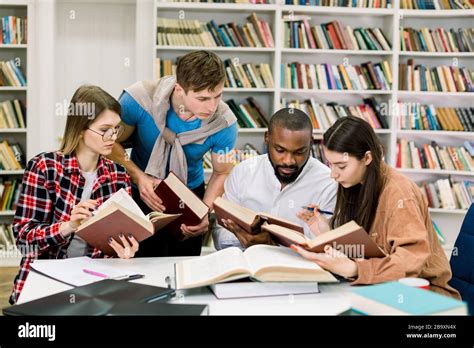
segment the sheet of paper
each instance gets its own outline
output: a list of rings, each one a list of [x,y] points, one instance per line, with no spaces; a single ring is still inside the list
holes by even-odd
[[[75,286],[80,286],[89,284],[106,278],[91,274],[84,271],[85,270],[91,271],[95,273],[105,275],[109,278],[114,278],[129,275],[131,274],[123,271],[123,270],[101,264],[88,257],[84,256],[85,257],[79,257],[57,260],[40,260],[40,262],[33,262],[31,267],[35,270],[50,277]]]

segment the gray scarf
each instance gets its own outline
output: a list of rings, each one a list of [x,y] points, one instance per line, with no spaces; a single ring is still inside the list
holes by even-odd
[[[164,179],[166,175],[166,166],[169,160],[169,170],[174,172],[185,183],[187,183],[187,164],[185,155],[182,146],[193,143],[198,144],[203,144],[208,137],[231,125],[236,122],[236,118],[226,103],[221,101],[215,113],[207,119],[201,121],[201,127],[197,129],[177,134],[165,126],[167,113],[170,107],[170,97],[174,89],[177,79],[173,76],[166,76],[156,81],[140,81],[125,89],[144,110],[151,115],[160,133],[155,143],[148,163],[145,172],[160,179]]]

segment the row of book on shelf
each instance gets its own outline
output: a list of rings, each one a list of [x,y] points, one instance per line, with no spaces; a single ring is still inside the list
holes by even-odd
[[[226,88],[273,88],[274,84],[273,75],[269,64],[265,63],[256,64],[252,63],[241,63],[235,59],[227,59],[223,62],[225,67],[226,79],[224,86]],[[156,72],[156,76],[158,79],[167,75],[176,75],[176,64],[173,64],[173,60],[163,60],[158,57],[155,60]]]
[[[268,121],[265,113],[262,109],[257,101],[252,97],[247,97],[245,102],[239,103],[232,99],[225,101],[236,116],[239,129],[240,128],[268,128]]]
[[[454,182],[449,178],[445,179],[439,179],[434,182],[423,182],[420,186],[421,191],[425,197],[429,207],[437,209],[460,209],[467,210],[474,201],[474,182],[466,181]]]
[[[336,7],[343,7],[366,8],[392,8],[392,0],[285,0],[285,5],[294,5],[313,6]]]
[[[0,211],[11,210],[16,210],[16,207],[18,200],[20,194],[21,180],[16,179],[10,180],[3,180],[3,177],[0,181]]]
[[[456,31],[454,28],[448,29],[442,28],[430,29],[425,27],[418,29],[400,27],[400,47],[401,51],[437,52],[474,52],[474,28],[460,28]]]
[[[432,104],[428,105],[424,105],[420,103],[398,103],[399,123],[400,129],[407,130],[425,130],[460,131],[474,132],[474,107],[460,107],[456,108],[452,107],[436,107]]]
[[[406,64],[400,62],[399,69],[399,89],[407,91],[451,92],[474,92],[474,70],[465,67],[449,66],[445,66],[427,67],[421,64],[415,64],[414,59],[408,59]]]
[[[392,0],[284,0],[285,5],[315,6],[328,7],[342,7],[365,8],[392,8]],[[400,9],[434,10],[446,10],[473,9],[474,5],[470,0],[400,0]],[[275,4],[275,0],[159,0],[159,2],[198,3],[233,3],[242,4]]]
[[[350,25],[344,26],[337,20],[313,26],[310,25],[309,21],[310,17],[304,16],[292,16],[284,16],[284,47],[289,48],[316,49],[333,49],[356,50],[370,50],[391,51],[391,45],[387,37],[380,28],[364,28],[360,27],[352,29]]]
[[[390,63],[386,61],[374,64],[370,61],[359,65],[341,64],[337,65],[324,63],[325,64],[307,64],[295,62],[281,65],[281,88],[292,89],[308,89],[331,90],[383,90],[387,91],[391,90],[392,78]]]
[[[0,144],[0,170],[19,170],[24,169],[25,163],[25,157],[24,153],[21,148],[20,145],[15,143],[9,144],[7,140],[3,140]]]
[[[247,143],[240,149],[235,149],[232,155],[229,159],[234,166],[242,162],[243,161],[262,154],[251,144]],[[203,158],[203,169],[212,169],[211,152],[207,152]]]
[[[14,16],[3,16],[1,19],[2,31],[2,35],[0,35],[0,44],[27,44],[27,18]]]
[[[308,115],[312,123],[314,129],[320,129],[324,130],[330,128],[340,117],[353,116],[360,117],[370,124],[375,129],[389,129],[388,117],[381,114],[380,108],[373,96],[369,98],[364,98],[362,104],[349,106],[350,105],[338,104],[337,102],[323,103],[317,103],[314,98],[311,98],[303,101],[295,100],[288,101],[286,98],[282,98],[281,103],[281,107],[291,107],[300,109]]]
[[[255,13],[247,17],[247,22],[241,25],[234,22],[219,25],[213,20],[206,23],[195,20],[178,20],[167,18],[157,18],[157,45],[174,46],[194,46],[217,47],[263,47],[270,48],[274,47],[274,41],[272,31],[270,25],[266,22],[259,19]]]
[[[12,248],[16,248],[16,240],[14,236],[11,224],[0,224],[0,250],[9,250]]]
[[[474,144],[466,140],[462,146],[440,146],[437,142],[433,141],[429,144],[425,144],[417,146],[414,141],[409,141],[406,139],[400,139],[397,143],[396,168],[421,169],[443,170],[460,171],[474,171]]]
[[[26,80],[20,66],[17,66],[17,62],[13,59],[8,61],[0,61],[0,86],[6,86],[21,87],[26,86]]]
[[[0,102],[0,128],[26,128],[26,110],[21,100],[16,99]]]

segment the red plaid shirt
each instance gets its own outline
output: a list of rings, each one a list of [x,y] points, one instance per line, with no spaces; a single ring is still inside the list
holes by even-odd
[[[19,248],[23,256],[20,265],[20,270],[14,281],[13,291],[10,300],[12,304],[16,302],[26,280],[30,267],[30,263],[35,259],[61,259],[67,257],[67,249],[73,238],[73,234],[64,238],[59,231],[60,222],[69,221],[72,207],[80,202],[85,182],[80,170],[77,159],[74,155],[64,155],[58,152],[41,153],[29,161],[23,177],[21,192],[18,203],[12,227]],[[97,177],[92,190],[91,199],[96,199],[99,205],[123,187],[131,195],[131,187],[130,178],[123,167],[101,156],[97,168]],[[95,258],[105,257],[99,249],[89,247],[86,255]]]

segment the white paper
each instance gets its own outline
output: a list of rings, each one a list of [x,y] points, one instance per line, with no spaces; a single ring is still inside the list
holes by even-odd
[[[86,285],[106,278],[93,275],[84,272],[84,269],[107,275],[107,278],[114,278],[129,275],[130,274],[122,270],[99,263],[89,257],[83,256],[85,257],[79,257],[57,260],[40,260],[40,262],[32,262],[31,267],[35,270],[50,277],[64,282],[76,286]]]

